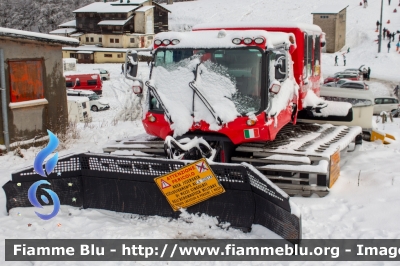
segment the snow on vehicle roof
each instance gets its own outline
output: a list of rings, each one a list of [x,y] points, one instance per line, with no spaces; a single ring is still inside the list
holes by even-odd
[[[272,32],[268,32],[260,30],[250,30],[245,32],[241,31],[224,31],[225,35],[224,37],[218,37],[221,30],[211,30],[209,31],[176,32],[163,32],[156,35],[155,40],[158,39],[162,40],[167,39],[172,40],[177,38],[180,42],[179,44],[166,46],[169,48],[229,48],[246,47],[246,45],[237,45],[232,43],[232,39],[236,38],[240,38],[251,37],[249,38],[264,37],[266,40],[266,45],[268,48],[272,48],[276,45],[291,44],[288,38],[294,35],[290,33]]]
[[[68,92],[73,93],[78,93],[82,95],[91,95],[95,94],[95,92],[90,90],[81,90],[71,89],[67,89],[67,94]]]
[[[70,45],[77,46],[79,45],[79,41],[73,38],[66,37],[47,34],[20,30],[13,29],[0,27],[0,36],[25,39],[39,41],[49,43],[54,43]]]
[[[340,12],[348,7],[348,4],[347,6],[339,5],[325,5],[327,6],[323,6],[316,9],[315,11],[311,12],[311,14],[336,14]]]
[[[76,20],[73,20],[69,21],[59,25],[59,27],[76,27]]]
[[[48,33],[51,34],[62,34],[75,32],[77,30],[74,28],[60,28],[62,29],[57,29],[50,32]]]
[[[98,70],[89,70],[84,72],[74,71],[66,71],[64,72],[64,76],[68,76],[83,75],[99,75],[100,73],[100,71]],[[98,78],[96,77],[91,77],[94,78]]]
[[[246,28],[253,29],[272,28],[299,28],[304,31],[322,32],[321,28],[317,25],[304,23],[286,23],[288,22],[281,23],[259,22],[234,22],[230,23],[207,23],[196,25],[191,29],[194,30],[219,29],[223,29]]]
[[[134,11],[136,12],[145,12],[155,7],[153,6],[144,6],[136,10]]]
[[[116,2],[105,2],[107,3],[101,2],[96,2],[89,5],[83,7],[72,12],[75,13],[85,13],[89,12],[104,13],[127,13],[136,9],[140,7],[139,6],[134,4],[130,5],[115,5]]]
[[[77,96],[67,96],[67,101],[72,101],[81,103],[85,102],[89,102],[89,98],[85,97]]]
[[[369,100],[373,102],[374,100],[374,96],[370,90],[355,90],[343,88],[331,87],[321,86],[320,93],[321,97],[327,96],[338,97],[346,98],[359,99]]]
[[[132,16],[131,15],[128,19],[124,20],[105,20],[98,23],[98,25],[122,25],[120,26],[124,25],[134,17]]]

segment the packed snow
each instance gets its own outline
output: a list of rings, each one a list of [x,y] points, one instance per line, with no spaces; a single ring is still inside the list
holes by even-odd
[[[303,238],[361,239],[400,238],[400,229],[398,219],[400,215],[400,183],[398,171],[398,163],[400,159],[400,142],[396,141],[389,145],[383,145],[380,140],[375,142],[365,142],[353,152],[342,158],[341,175],[327,197],[321,198],[314,196],[310,198],[292,197],[291,201],[297,205],[299,210],[292,208],[292,212],[301,213]],[[8,215],[5,206],[5,193],[0,196],[2,211],[0,218],[1,239],[18,238],[142,238],[148,239],[167,238],[237,238],[276,238],[277,236],[261,226],[255,225],[251,233],[246,234],[240,231],[231,229],[222,229],[216,226],[216,218],[203,215],[194,215],[184,214],[178,221],[157,217],[140,217],[136,215],[91,209],[80,209],[61,205],[61,211],[53,220],[45,221],[38,219],[34,213],[34,208],[13,208]],[[398,73],[400,58],[393,44],[389,54],[386,47],[387,39],[382,42],[382,53],[378,54],[376,27],[375,22],[379,19],[380,1],[370,0],[367,8],[359,7],[359,1],[338,0],[334,2],[347,7],[347,44],[339,55],[346,52],[350,46],[346,66],[339,60],[340,66],[334,66],[334,54],[324,54],[322,58],[322,72],[325,77],[349,67],[358,67],[363,64],[372,67],[370,89],[375,96],[384,96],[392,95],[392,89],[400,80]],[[131,82],[124,79],[121,73],[121,64],[82,65],[78,64],[78,71],[90,71],[94,68],[103,68],[111,71],[111,80],[103,82],[103,98],[110,102],[110,110],[93,113],[93,122],[86,124],[78,124],[77,133],[61,144],[60,156],[76,152],[102,152],[102,146],[108,141],[141,134],[145,132],[140,120],[140,109],[132,108],[134,102],[136,107],[141,100],[131,92]],[[186,30],[199,23],[210,23],[252,21],[286,21],[305,23],[312,23],[312,12],[325,4],[318,0],[296,1],[289,0],[271,1],[248,0],[245,5],[241,0],[200,0],[176,3],[166,6],[172,11],[170,15],[170,28],[174,30]],[[34,159],[41,148],[21,149],[23,159],[11,152],[0,157],[0,177],[3,184],[11,178],[11,173],[24,167],[31,167]],[[383,25],[392,31],[400,29],[400,12],[393,13],[396,2],[389,7],[384,0]],[[375,125],[380,131],[390,133],[400,140],[400,118],[384,123],[379,122]],[[331,262],[323,263],[319,262],[269,262],[268,265],[349,265],[349,262]],[[4,262],[4,240],[0,244],[2,265],[55,265],[55,262],[22,262],[16,263]],[[149,262],[122,262],[117,265],[188,265],[188,262],[159,263]],[[140,74],[144,79],[148,79],[149,67],[144,63],[139,63]],[[232,265],[232,262],[197,262],[189,262],[193,265]],[[351,265],[396,265],[389,262],[352,262]],[[94,262],[57,262],[56,265],[100,265]],[[239,262],[234,265],[265,265],[265,262]],[[102,262],[101,265],[115,265],[115,262]]]

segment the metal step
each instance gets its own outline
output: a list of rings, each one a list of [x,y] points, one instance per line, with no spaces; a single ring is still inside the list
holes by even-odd
[[[283,155],[281,159],[274,158],[271,156],[263,158],[255,158],[237,157],[233,157],[232,156],[231,161],[236,162],[246,162],[253,163],[274,164],[281,164],[288,163],[288,162],[293,165],[309,165],[311,162],[308,157],[302,156],[298,156],[296,157],[300,159],[295,161],[294,156],[290,156],[290,159],[289,159],[289,156],[285,155]],[[285,159],[284,158],[288,159],[290,160],[283,160]],[[308,159],[305,162],[304,159]]]

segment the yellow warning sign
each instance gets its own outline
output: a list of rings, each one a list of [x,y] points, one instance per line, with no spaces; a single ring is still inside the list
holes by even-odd
[[[331,157],[330,163],[329,184],[329,188],[331,188],[339,177],[340,175],[340,150],[337,150]]]
[[[226,192],[212,171],[206,160],[207,159],[201,159],[178,170],[154,179],[157,185],[168,201],[174,211],[191,206],[215,196]]]

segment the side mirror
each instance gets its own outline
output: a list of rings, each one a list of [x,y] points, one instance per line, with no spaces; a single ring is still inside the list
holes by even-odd
[[[136,51],[128,51],[126,60],[125,65],[126,72],[130,75],[130,76],[135,77],[137,76],[138,68],[138,56]]]
[[[277,57],[275,63],[275,79],[278,80],[282,81],[286,79],[287,70],[286,61],[286,56],[282,54],[281,55],[277,55]]]

